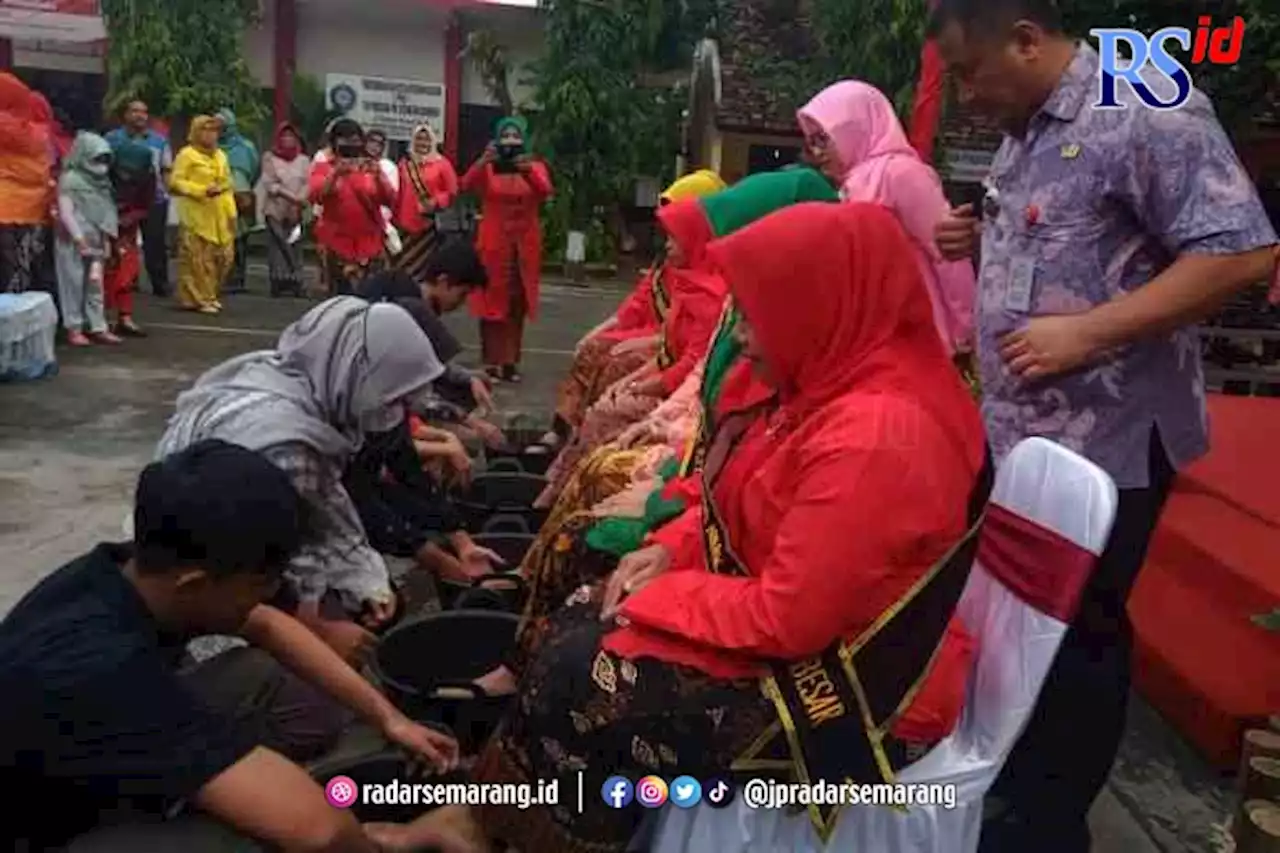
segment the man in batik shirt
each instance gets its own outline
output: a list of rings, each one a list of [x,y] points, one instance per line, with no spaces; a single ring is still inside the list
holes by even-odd
[[[939,0],[932,27],[962,99],[1000,119],[1007,135],[994,160],[981,212],[962,206],[938,228],[938,247],[950,258],[970,256],[981,233],[981,268],[977,312],[984,417],[998,459],[1027,436],[1045,436],[1089,458],[1109,473],[1120,490],[1119,511],[1112,535],[1054,664],[1028,728],[1008,762],[996,792],[1011,806],[1003,821],[984,829],[984,850],[1086,853],[1091,845],[1085,815],[1109,773],[1123,731],[1130,677],[1131,631],[1125,605],[1176,471],[1207,451],[1204,379],[1194,324],[1211,315],[1232,293],[1273,276],[1276,235],[1207,97],[1196,90],[1178,110],[1151,110],[1124,85],[1117,86],[1124,109],[1099,109],[1099,54],[1064,34],[1054,0]],[[1146,78],[1159,97],[1167,102],[1175,84],[1157,75]]]

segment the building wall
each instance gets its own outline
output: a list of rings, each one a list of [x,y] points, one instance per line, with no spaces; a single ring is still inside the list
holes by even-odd
[[[410,7],[397,5],[392,12],[373,18],[329,6],[302,3],[298,10],[298,71],[316,77],[322,85],[326,73],[347,73],[444,83],[446,13],[425,3]],[[536,11],[521,9],[500,8],[467,16],[463,27],[487,26],[508,50],[513,69],[510,82],[517,104],[532,101],[534,88],[528,84],[529,67],[542,51],[543,33]],[[265,88],[273,85],[274,4],[268,3],[263,24],[246,34],[245,53],[250,70]],[[473,65],[463,60],[461,103],[490,106],[494,105]]]
[[[351,7],[351,11],[303,3],[298,7],[297,66],[298,72],[315,77],[323,85],[326,73],[344,73],[417,80],[434,83],[444,83],[444,45],[445,13],[427,4],[394,7],[394,14],[368,15],[363,10],[374,3]],[[273,47],[275,22],[269,10],[263,24],[246,34],[246,59],[252,73],[268,88],[274,84]]]

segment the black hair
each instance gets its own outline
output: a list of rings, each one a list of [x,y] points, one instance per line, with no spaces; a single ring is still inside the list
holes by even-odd
[[[366,140],[378,140],[386,143],[388,140],[387,134],[380,130],[373,129],[368,131],[365,135]]]
[[[343,118],[334,122],[330,130],[329,137],[329,142],[331,146],[336,146],[338,138],[358,136],[363,139],[365,138],[365,132],[362,126],[356,121],[349,118]]]
[[[446,276],[451,284],[479,288],[487,287],[488,281],[487,272],[470,240],[455,237],[446,239],[435,251],[429,260],[424,271],[425,280],[429,283],[434,282],[441,275]]]
[[[959,25],[966,35],[988,35],[1006,32],[1018,20],[1029,20],[1051,34],[1060,34],[1063,30],[1062,14],[1056,0],[938,0],[930,16],[926,34],[931,38],[937,37],[945,27],[953,23]]]
[[[134,516],[135,561],[140,573],[160,573],[181,566],[196,566],[219,578],[245,574],[277,576],[313,534],[314,516],[286,474],[258,453],[220,440],[203,440],[146,467],[140,476],[136,493]]]
[[[121,116],[126,115],[135,104],[140,104],[147,108],[147,103],[142,97],[130,97],[124,101],[120,109]]]

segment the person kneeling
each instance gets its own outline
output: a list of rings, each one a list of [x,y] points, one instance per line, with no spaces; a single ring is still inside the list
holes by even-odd
[[[98,827],[98,831],[71,843],[70,849],[158,853],[240,834],[285,850],[373,851],[352,814],[330,807],[319,785],[295,761],[312,759],[331,743],[335,714],[323,707],[316,688],[375,722],[395,741],[441,770],[457,765],[457,743],[410,721],[296,620],[263,603],[278,587],[284,568],[311,533],[311,513],[284,473],[253,451],[210,439],[148,466],[139,478],[132,545],[102,545],[45,578],[16,605],[0,626],[0,774],[11,797],[0,839],[6,849],[49,849]],[[236,632],[259,648],[241,648],[188,670],[178,671],[185,643],[196,635]],[[180,814],[190,819],[155,824]]]

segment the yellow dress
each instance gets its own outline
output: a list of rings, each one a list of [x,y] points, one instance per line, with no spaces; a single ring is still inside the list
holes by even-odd
[[[232,188],[232,180],[226,155],[216,148],[211,154],[191,144],[183,148],[175,160],[169,185],[176,200],[179,225],[179,252],[178,297],[184,308],[214,310],[218,307],[219,290],[234,261],[234,244],[237,214]],[[209,187],[226,188],[221,194],[211,197],[207,195]]]

